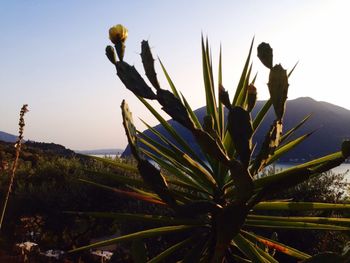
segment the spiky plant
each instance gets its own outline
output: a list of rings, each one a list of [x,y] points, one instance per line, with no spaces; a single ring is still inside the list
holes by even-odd
[[[206,97],[206,115],[203,120],[199,120],[182,94],[177,90],[163,64],[160,62],[171,91],[161,88],[154,67],[154,61],[148,42],[142,40],[141,49],[141,56],[146,76],[154,89],[150,87],[134,67],[123,61],[127,30],[119,25],[110,32],[119,60],[117,60],[113,46],[106,47],[106,55],[116,68],[118,76],[128,90],[133,92],[162,125],[168,134],[164,135],[147,125],[159,140],[155,140],[138,131],[133,123],[131,114],[125,101],[121,104],[124,126],[131,151],[138,164],[140,179],[118,178],[125,184],[132,188],[134,192],[117,190],[128,196],[169,208],[173,211],[173,216],[142,214],[112,214],[90,213],[95,216],[106,216],[121,220],[160,223],[164,226],[145,230],[79,248],[74,251],[97,247],[118,242],[144,239],[172,233],[185,232],[189,233],[184,240],[172,245],[148,262],[161,262],[182,248],[184,252],[182,262],[278,262],[267,249],[279,251],[304,262],[321,262],[318,258],[333,257],[345,261],[345,256],[336,256],[331,254],[312,256],[269,238],[255,234],[252,230],[257,228],[350,231],[350,220],[346,218],[296,217],[268,216],[269,211],[339,210],[350,209],[350,205],[342,204],[315,203],[271,200],[270,197],[280,191],[294,186],[341,164],[350,155],[350,141],[345,141],[338,152],[293,167],[265,177],[259,177],[260,171],[305,140],[311,134],[306,134],[295,139],[290,137],[306,121],[308,116],[292,129],[285,132],[282,131],[288,87],[288,80],[294,68],[289,73],[279,64],[273,66],[272,48],[264,42],[258,46],[258,57],[265,66],[270,69],[268,84],[270,98],[253,120],[251,113],[256,101],[255,77],[251,78],[252,65],[250,61],[253,47],[252,43],[233,99],[230,98],[222,83],[221,50],[219,59],[218,84],[214,82],[212,62],[208,42],[202,39],[202,54],[204,85]],[[157,100],[165,112],[190,132],[200,148],[202,155],[192,149],[187,142],[151,105],[147,100]],[[270,107],[273,107],[276,117],[265,137],[260,149],[254,149],[252,139]],[[153,160],[158,166],[154,166],[149,160]]]

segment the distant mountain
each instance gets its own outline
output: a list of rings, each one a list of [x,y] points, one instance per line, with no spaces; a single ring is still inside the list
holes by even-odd
[[[75,150],[74,152],[77,153],[88,155],[115,155],[123,153],[123,149],[112,148],[110,149],[104,149],[82,150]],[[50,150],[58,152],[65,152],[65,150],[69,150],[71,154],[73,151],[70,150],[65,148],[64,146],[52,143],[42,143],[31,141],[27,141],[26,144],[35,147],[41,147],[47,149],[45,150]],[[1,131],[0,132],[0,141],[6,142],[8,143],[12,143],[16,142],[17,138],[17,136]]]
[[[288,161],[292,160],[297,161],[313,159],[339,150],[342,140],[350,138],[350,110],[325,102],[320,102],[308,97],[303,97],[292,100],[288,100],[286,112],[284,119],[284,124],[283,131],[285,132],[296,125],[308,114],[312,114],[311,118],[296,132],[295,136],[299,136],[308,132],[315,131],[312,135],[299,145],[292,151],[288,152],[280,161]],[[272,106],[252,141],[258,145],[256,149],[260,149],[264,137],[275,117]],[[168,122],[179,132],[195,151],[200,152],[199,148],[192,136],[188,131],[175,121],[169,120]],[[257,114],[266,101],[258,101],[252,113],[253,117]],[[196,110],[195,113],[201,121],[206,114],[206,109],[203,107]],[[170,137],[161,125],[158,125],[154,128],[168,138]],[[154,139],[160,141],[148,129],[144,133]],[[125,157],[130,155],[130,149],[127,147],[121,157]]]
[[[10,143],[16,142],[17,138],[17,136],[1,131],[0,132],[0,141],[7,142],[12,142]]]
[[[123,149],[118,149],[115,148],[111,149],[102,149],[84,150],[75,150],[76,153],[84,154],[89,155],[114,155],[121,154],[123,151]]]

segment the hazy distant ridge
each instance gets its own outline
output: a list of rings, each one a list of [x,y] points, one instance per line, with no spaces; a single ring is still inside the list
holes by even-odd
[[[282,161],[287,161],[299,159],[312,159],[334,152],[339,151],[341,142],[345,139],[350,139],[350,110],[325,102],[319,102],[307,97],[304,97],[288,101],[284,124],[284,133],[294,126],[298,123],[308,114],[312,114],[312,116],[306,123],[306,124],[297,131],[296,136],[315,131],[313,134],[295,149],[287,154]],[[266,133],[275,117],[272,108],[271,108],[253,139],[257,145],[256,149],[259,149]],[[124,150],[115,148],[86,150],[77,150],[74,152],[90,155],[112,155],[119,154],[123,152],[122,157],[130,156],[130,151],[128,147]],[[168,122],[176,129],[189,144],[192,148],[200,154],[199,148],[192,136],[188,131],[175,121],[169,120]],[[12,143],[17,140],[17,136],[1,131],[0,132],[0,141],[10,142]],[[201,121],[206,114],[205,106],[196,110],[195,113]],[[252,114],[254,117],[265,102],[259,100]],[[154,127],[161,133],[169,138],[165,130],[160,124]],[[159,142],[159,141],[148,129],[144,133]]]
[[[74,152],[82,154],[91,155],[104,155],[104,154],[108,155],[112,155],[121,154],[123,151],[123,149],[113,148],[109,148],[107,149],[102,149],[82,150],[75,150]],[[17,138],[17,136],[1,131],[0,132],[0,141],[2,141],[12,143],[16,142]],[[51,145],[56,145],[52,143],[44,143],[42,144]]]
[[[0,132],[0,141],[9,142],[16,142],[17,138],[17,136],[1,131]]]
[[[313,159],[340,150],[341,142],[345,139],[350,139],[350,110],[325,102],[320,102],[308,97],[303,97],[287,101],[287,108],[284,120],[284,125],[283,130],[286,132],[300,122],[307,114],[312,114],[311,118],[296,132],[296,137],[310,132],[315,131],[312,135],[299,145],[292,151],[285,155],[283,161],[289,161],[299,159]],[[259,149],[267,131],[275,118],[273,109],[271,108],[253,139],[254,143],[258,143],[256,149]],[[199,148],[192,136],[188,131],[175,121],[169,120],[168,122],[176,129],[189,144],[194,149],[200,154]],[[206,114],[205,106],[196,110],[195,113],[201,122]],[[252,114],[254,117],[266,101],[258,101],[256,106]],[[169,138],[166,131],[161,125],[156,125],[155,129],[164,135]],[[159,139],[148,130],[143,132],[160,143]],[[130,155],[130,150],[128,146],[122,155],[124,157]]]
[[[113,149],[102,149],[84,150],[75,150],[76,153],[84,154],[89,155],[114,155],[121,154],[123,151],[123,149],[111,148]]]

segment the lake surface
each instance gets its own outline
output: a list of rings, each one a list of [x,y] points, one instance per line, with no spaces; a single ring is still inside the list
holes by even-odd
[[[93,156],[102,158],[115,159],[116,157],[120,157],[120,154],[115,155],[117,154],[91,154],[91,156]]]
[[[339,166],[332,169],[331,171],[337,174],[340,174],[347,173],[345,177],[346,180],[350,182],[350,163],[344,163]],[[300,163],[277,163],[276,166],[277,169],[281,169],[283,170],[299,164]]]

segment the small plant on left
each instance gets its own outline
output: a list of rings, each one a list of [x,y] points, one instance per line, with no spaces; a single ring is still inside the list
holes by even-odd
[[[11,193],[16,171],[18,165],[19,155],[20,155],[23,138],[24,128],[25,125],[24,116],[28,111],[28,104],[24,104],[21,109],[20,111],[19,126],[19,135],[14,146],[15,146],[16,150],[15,154],[15,158],[10,171],[10,177],[9,184],[2,209],[1,217],[0,222],[0,230],[1,230],[3,223],[10,194]]]

